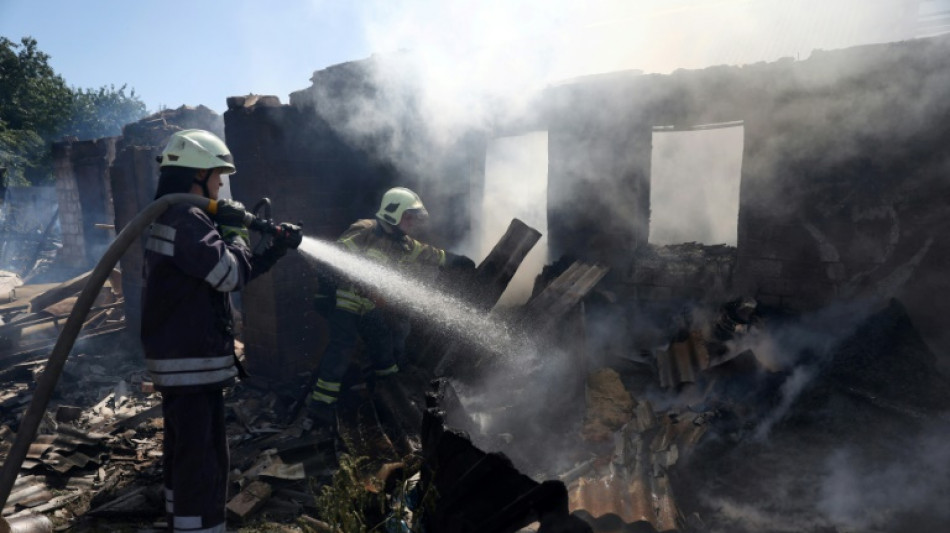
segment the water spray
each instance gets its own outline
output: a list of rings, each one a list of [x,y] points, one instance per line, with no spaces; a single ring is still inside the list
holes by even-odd
[[[363,286],[370,287],[384,298],[387,303],[415,315],[463,340],[498,356],[517,357],[521,363],[527,360],[517,356],[526,354],[531,345],[525,337],[511,332],[507,324],[494,319],[463,300],[443,292],[417,279],[410,277],[377,262],[349,252],[333,244],[308,237],[304,237],[298,251],[310,262],[323,264],[344,273],[348,279]]]

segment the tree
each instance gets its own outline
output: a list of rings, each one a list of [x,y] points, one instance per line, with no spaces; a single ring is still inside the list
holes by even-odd
[[[120,135],[123,126],[142,118],[146,113],[146,107],[132,89],[128,95],[125,94],[126,84],[117,89],[113,86],[85,90],[81,89],[74,91],[70,115],[62,129],[62,135],[76,136],[80,139],[95,139],[103,137]]]
[[[37,174],[37,169],[48,163],[48,146],[36,132],[31,130],[13,130],[6,128],[2,120],[0,120],[0,170],[0,179],[4,179],[0,185],[24,185],[29,183],[27,176]]]
[[[16,44],[4,37],[0,37],[0,118],[8,130],[32,130],[43,136],[54,134],[69,115],[72,106],[73,94],[64,81],[48,64],[49,56],[38,50],[36,40],[29,37],[22,38],[20,44]]]
[[[65,136],[73,136],[83,139],[93,139],[121,134],[121,127],[146,115],[145,105],[132,89],[127,95],[125,84],[118,89],[112,86],[95,89],[70,89],[61,76],[57,75],[49,64],[49,56],[38,50],[36,40],[30,37],[23,37],[19,44],[0,36],[0,168],[6,168],[6,184],[19,184],[49,182],[52,178],[51,143]]]

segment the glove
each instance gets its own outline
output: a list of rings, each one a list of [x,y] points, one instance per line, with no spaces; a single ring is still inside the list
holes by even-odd
[[[449,269],[468,271],[475,271],[476,266],[473,260],[463,255],[453,254],[455,253],[446,252],[446,258],[445,267]]]
[[[229,226],[246,228],[247,224],[245,220],[247,213],[242,203],[231,200],[217,200],[217,208],[213,218],[216,223],[221,226]]]
[[[249,248],[250,239],[247,228],[240,226],[219,226],[219,230],[224,241],[229,244],[240,246],[244,248]]]
[[[273,245],[260,254],[252,256],[251,261],[252,270],[256,274],[261,274],[270,270],[276,263],[276,262],[286,254],[287,248],[283,246]]]
[[[301,226],[285,222],[278,225],[277,230],[274,236],[274,246],[281,246],[285,248],[285,252],[289,248],[294,249],[298,248],[302,241],[302,231]]]

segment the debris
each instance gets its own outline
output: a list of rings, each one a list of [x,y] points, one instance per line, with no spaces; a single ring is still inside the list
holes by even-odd
[[[258,480],[250,483],[237,495],[228,502],[226,507],[229,512],[240,518],[244,518],[256,511],[270,498],[273,491],[271,484]]]
[[[74,422],[79,419],[82,414],[83,410],[81,407],[62,405],[60,405],[57,409],[55,418],[57,422]]]
[[[600,442],[608,440],[613,432],[619,429],[632,418],[636,403],[622,383],[619,375],[614,369],[605,368],[596,371],[588,376],[586,397],[587,407],[583,432],[584,438],[591,441]]]

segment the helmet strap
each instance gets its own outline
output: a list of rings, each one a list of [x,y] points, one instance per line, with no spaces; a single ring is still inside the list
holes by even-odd
[[[207,173],[204,178],[204,180],[194,179],[193,183],[202,186],[203,196],[210,199],[210,194],[207,183],[212,173],[210,169],[204,169]],[[201,171],[199,169],[199,174]]]
[[[383,232],[392,236],[397,239],[403,237],[404,233],[398,225],[394,225],[382,220],[378,219],[379,225]]]

